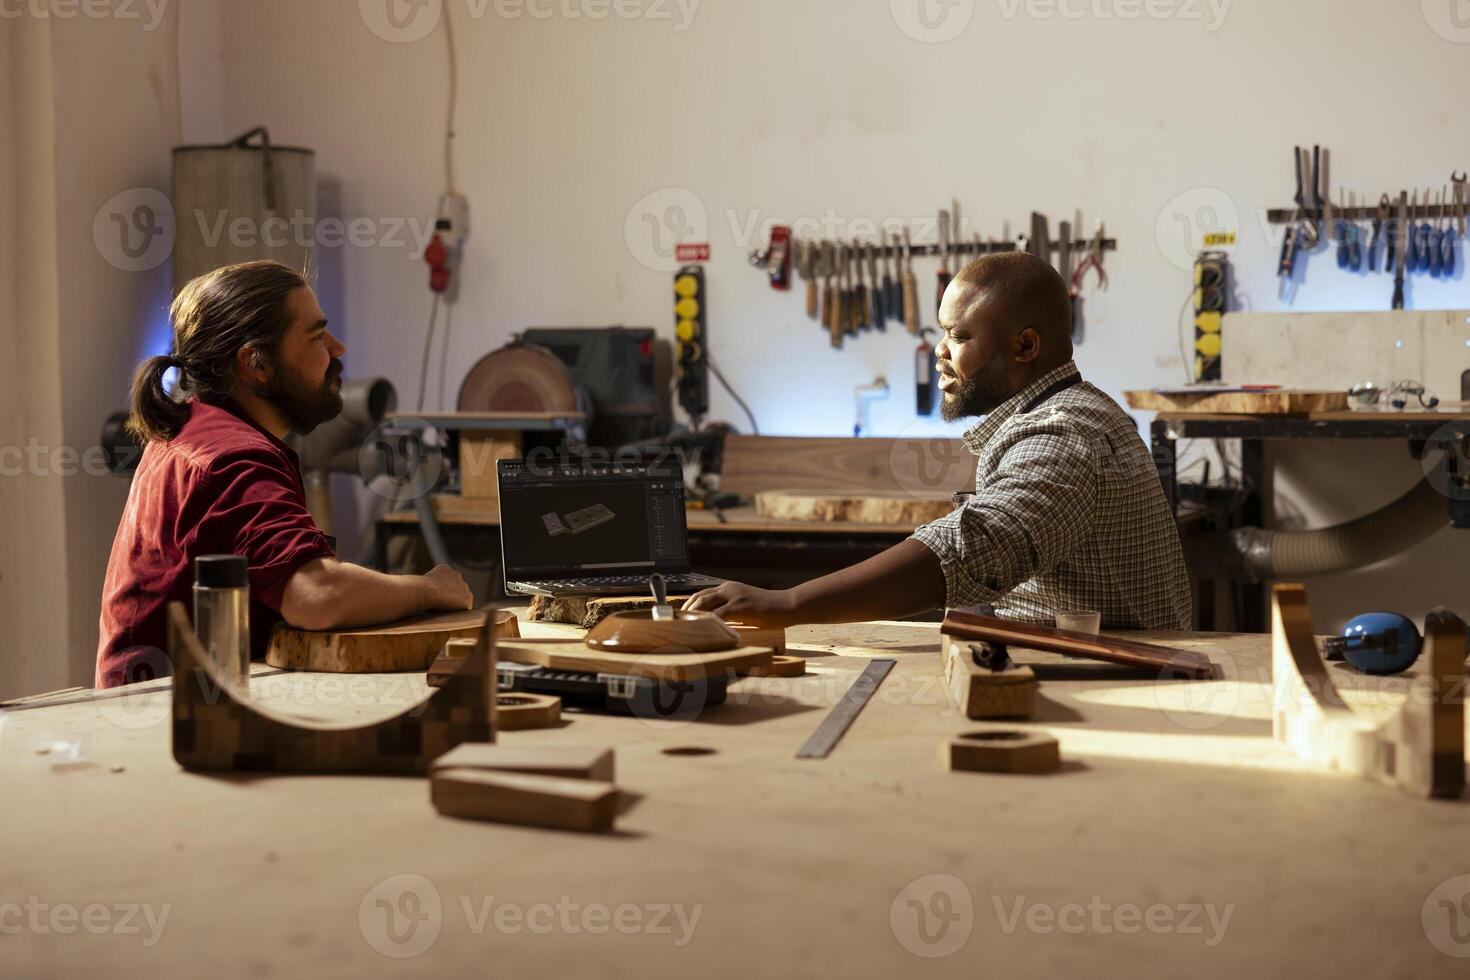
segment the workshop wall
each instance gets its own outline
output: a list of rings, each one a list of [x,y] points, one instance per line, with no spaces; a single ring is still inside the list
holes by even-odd
[[[8,100],[18,138],[4,150],[15,179],[5,181],[5,198],[15,217],[6,244],[14,259],[3,263],[14,281],[14,328],[4,334],[18,355],[0,368],[7,406],[0,445],[24,449],[19,474],[0,480],[0,509],[6,522],[0,584],[8,646],[0,664],[0,695],[91,683],[95,659],[100,593],[110,548],[129,484],[105,473],[97,447],[104,418],[126,405],[132,364],[167,343],[166,309],[170,287],[167,262],[147,270],[148,251],[131,257],[104,216],[113,212],[132,216],[144,190],[168,188],[169,149],[179,137],[173,67],[174,37],[166,20],[145,31],[143,21],[82,16],[69,19],[28,16],[4,21],[16,55],[3,61],[13,83]]]

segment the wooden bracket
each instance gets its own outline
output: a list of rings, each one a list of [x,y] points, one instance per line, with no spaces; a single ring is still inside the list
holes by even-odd
[[[1357,713],[1342,697],[1315,642],[1304,585],[1280,584],[1273,587],[1273,734],[1276,741],[1290,747],[1299,756],[1315,764],[1375,780],[1419,797],[1459,798],[1465,785],[1463,684],[1466,639],[1464,627],[1444,622],[1426,622],[1425,673],[1413,676],[1409,698],[1394,717],[1377,723]]]
[[[947,689],[958,707],[968,719],[1023,718],[1032,716],[1038,685],[1032,668],[1013,664],[1002,670],[990,670],[976,661],[973,650],[982,644],[943,634],[941,647]]]
[[[190,771],[267,771],[309,773],[426,773],[432,760],[463,742],[494,742],[494,701],[498,689],[494,667],[494,641],[490,630],[481,630],[479,643],[462,668],[428,699],[394,718],[357,728],[319,727],[249,702],[247,688],[235,685],[222,676],[199,642],[183,603],[171,602],[168,608],[168,646],[173,668],[172,739],[174,758]]]

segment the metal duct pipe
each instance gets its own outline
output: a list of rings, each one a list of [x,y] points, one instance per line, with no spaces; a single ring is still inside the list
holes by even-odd
[[[1253,581],[1335,573],[1370,565],[1415,546],[1449,523],[1445,497],[1426,479],[1395,501],[1371,513],[1336,526],[1308,531],[1272,531],[1253,526],[1234,530],[1232,537],[1241,565]]]

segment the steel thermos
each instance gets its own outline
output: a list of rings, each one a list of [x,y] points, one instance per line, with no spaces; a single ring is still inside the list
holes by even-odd
[[[248,678],[250,669],[249,596],[246,559],[242,556],[214,555],[196,559],[196,579],[193,591],[195,632],[206,652],[218,666],[223,680],[240,681]]]

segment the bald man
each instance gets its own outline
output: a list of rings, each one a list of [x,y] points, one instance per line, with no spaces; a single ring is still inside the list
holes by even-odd
[[[936,348],[942,395],[941,415],[948,421],[984,415],[963,437],[968,450],[978,457],[975,491],[948,516],[917,529],[911,538],[864,562],[786,590],[764,590],[732,582],[693,595],[685,606],[755,625],[781,626],[897,618],[941,607],[991,606],[998,617],[1051,625],[1057,611],[1098,610],[1104,628],[1182,630],[1191,626],[1191,598],[1177,530],[1153,463],[1131,418],[1103,392],[1083,380],[1072,358],[1070,303],[1065,282],[1046,261],[1015,251],[983,257],[964,268],[945,291],[938,317],[944,336]]]

